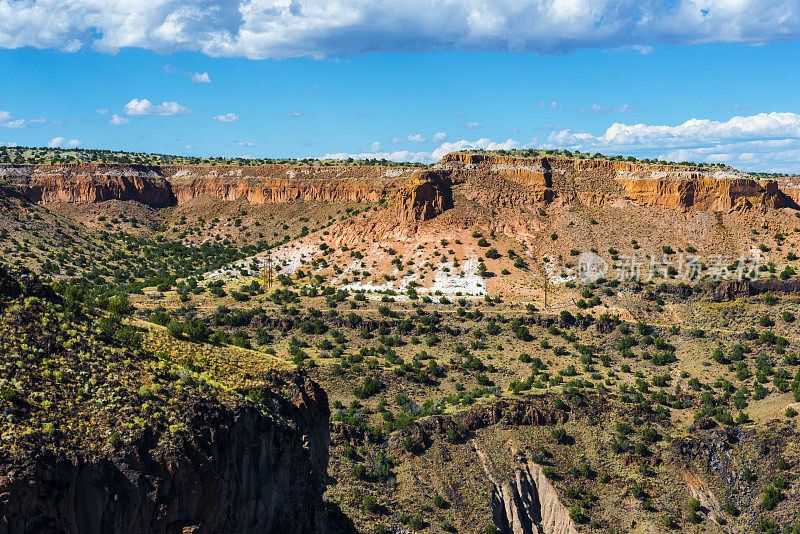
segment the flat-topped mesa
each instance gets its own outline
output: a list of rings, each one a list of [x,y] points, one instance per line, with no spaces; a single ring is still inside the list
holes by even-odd
[[[184,203],[203,196],[229,201],[244,199],[253,204],[281,203],[295,201],[353,202],[375,202],[391,196],[400,184],[410,177],[417,169],[398,167],[359,166],[304,166],[282,165],[244,166],[171,166],[115,164],[65,164],[61,165],[0,165],[0,178],[7,178],[29,200],[40,203],[55,202],[100,202],[110,200],[134,200],[155,208]]]
[[[145,165],[113,164],[65,164],[63,165],[0,165],[0,179],[6,178],[30,201],[39,203],[58,202],[99,202],[111,200],[134,200],[155,208],[167,206],[175,202],[169,184],[157,167]]]
[[[701,166],[646,164],[637,162],[543,156],[527,158],[476,153],[450,153],[437,166],[460,174],[489,176],[494,175],[516,182],[528,189],[541,192],[552,191],[551,195],[542,194],[540,199],[546,202],[557,197],[569,201],[576,200],[589,205],[598,205],[623,199],[642,205],[673,207],[681,209],[726,211],[761,206],[772,208],[795,206],[794,201],[780,190],[777,183],[771,180],[760,182],[730,168],[712,168]]]
[[[162,167],[178,203],[182,204],[200,196],[207,196],[228,201],[244,199],[253,204],[281,203],[295,201],[354,202],[375,202],[391,196],[398,186],[414,173],[414,169],[397,167],[360,166],[346,167],[296,166],[275,164],[259,166]]]
[[[627,201],[644,206],[660,206],[685,210],[741,210],[753,207],[766,208],[796,207],[799,187],[790,188],[787,195],[775,181],[758,181],[730,168],[664,165],[600,159],[541,156],[523,157],[458,152],[449,154],[431,168],[424,170],[408,167],[297,165],[276,164],[257,166],[173,166],[120,164],[0,165],[0,180],[9,181],[32,202],[100,202],[110,200],[134,200],[155,208],[184,203],[203,197],[227,201],[244,200],[254,205],[301,201],[318,202],[374,202],[392,198],[396,222],[414,224],[434,218],[453,206],[454,195],[492,210],[536,208],[556,201],[596,206]]]

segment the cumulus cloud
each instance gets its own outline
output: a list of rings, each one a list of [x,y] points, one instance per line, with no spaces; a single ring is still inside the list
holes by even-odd
[[[404,151],[382,152],[376,152],[348,153],[344,152],[340,153],[326,153],[321,159],[345,160],[349,158],[358,159],[385,159],[390,161],[420,163],[430,163],[430,152],[415,152],[403,150]]]
[[[159,105],[154,105],[147,99],[138,99],[134,98],[127,103],[123,109],[126,114],[137,116],[153,115],[160,116],[168,116],[183,115],[193,113],[190,109],[174,101],[167,101],[163,102]]]
[[[16,129],[25,128],[31,125],[47,123],[47,120],[43,117],[32,119],[20,119],[6,120],[12,118],[10,112],[0,112],[0,121],[5,120],[0,126],[7,128],[11,128]]]
[[[129,123],[130,119],[123,117],[122,117],[117,114],[113,114],[111,119],[108,122],[113,125],[118,126],[125,125]]]
[[[464,125],[465,128],[470,129],[479,129],[483,127],[483,124],[479,122],[469,122]]]
[[[76,148],[82,144],[80,140],[76,139],[68,139],[64,137],[59,136],[53,138],[49,141],[47,146],[51,148]]]
[[[577,150],[652,156],[675,161],[692,161],[725,162],[746,170],[772,170],[788,172],[800,172],[800,115],[787,112],[773,112],[747,116],[736,116],[726,121],[693,118],[679,125],[656,125],[613,123],[602,135],[596,136],[589,133],[564,129],[551,132],[543,148],[567,148]]]
[[[99,108],[95,110],[96,113],[100,115],[104,115],[108,113],[109,111],[108,109],[104,108]]]
[[[435,142],[440,142],[445,141],[448,137],[447,133],[442,131],[443,132],[437,132],[433,135],[432,140]]]
[[[443,156],[451,152],[462,150],[476,149],[491,150],[508,150],[522,148],[518,141],[511,139],[500,142],[495,142],[488,138],[482,138],[474,141],[466,140],[461,140],[453,142],[446,142],[441,145],[431,153],[431,160],[434,161],[440,160]]]
[[[213,116],[213,120],[226,123],[236,122],[240,119],[239,115],[234,113],[228,113],[223,115]]]
[[[800,11],[796,0],[625,0],[452,0],[447,2],[376,0],[345,0],[330,2],[323,0],[284,1],[260,0],[160,0],[153,2],[86,0],[0,0],[0,48],[34,47],[74,51],[87,48],[111,53],[126,47],[137,47],[165,53],[181,50],[196,51],[212,56],[238,56],[261,59],[268,58],[349,56],[374,52],[420,52],[440,50],[509,50],[518,52],[563,53],[581,49],[628,49],[638,53],[649,53],[659,44],[681,45],[717,42],[760,44],[800,38]]]
[[[210,84],[212,82],[207,72],[199,73],[195,72],[188,73],[190,80],[197,83],[206,83]]]
[[[420,143],[424,143],[427,141],[426,138],[419,133],[415,134],[409,134],[407,138],[410,142]]]
[[[432,163],[441,159],[445,154],[459,150],[476,149],[493,150],[522,148],[519,142],[512,139],[500,142],[495,142],[488,138],[483,138],[476,140],[462,140],[444,143],[431,152],[422,151],[416,152],[407,150],[388,152],[377,152],[377,149],[368,152],[354,153],[326,153],[321,159],[383,159],[400,162],[425,163]]]

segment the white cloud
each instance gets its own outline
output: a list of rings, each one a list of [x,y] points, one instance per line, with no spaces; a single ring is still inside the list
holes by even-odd
[[[240,119],[239,115],[234,113],[228,113],[223,115],[213,116],[213,120],[226,123],[236,122]]]
[[[309,116],[312,114],[309,112],[304,112],[296,111],[294,112],[287,112],[285,115],[290,118],[300,118]]]
[[[587,113],[585,112],[594,113],[609,113],[613,112],[622,113],[628,113],[632,111],[631,105],[626,103],[616,107],[601,105],[594,103],[589,108],[581,107],[583,108],[578,108],[577,112]]]
[[[479,129],[483,127],[483,124],[479,122],[471,122],[465,124],[464,127],[468,129]]]
[[[800,12],[796,0],[609,0],[451,0],[446,2],[374,0],[306,1],[226,0],[161,0],[154,2],[83,0],[44,0],[32,1],[0,0],[0,48],[54,48],[72,52],[86,47],[110,53],[129,46],[165,53],[181,50],[196,51],[212,56],[242,56],[252,58],[325,57],[363,54],[371,52],[419,52],[441,50],[509,50],[518,52],[561,53],[582,49],[627,49],[646,54],[660,44],[683,45],[718,42],[762,43],[797,40],[800,36]]]
[[[747,116],[736,116],[726,121],[716,121],[694,118],[676,126],[614,123],[602,135],[596,136],[589,133],[564,129],[551,132],[543,148],[566,148],[594,152],[616,153],[639,155],[675,161],[694,161],[725,162],[746,170],[771,170],[787,172],[800,172],[800,115],[786,112],[773,112]]]
[[[53,138],[49,141],[47,146],[51,148],[57,148],[55,147],[66,148],[76,148],[82,144],[80,140],[74,139],[66,139],[68,138],[58,136]]]
[[[510,139],[500,142],[495,142],[488,138],[482,138],[475,141],[463,140],[452,142],[446,142],[441,145],[431,153],[431,159],[435,161],[439,160],[448,153],[460,150],[478,149],[489,150],[509,150],[523,147],[516,140]]]
[[[378,141],[371,143],[369,151],[372,152],[376,152],[380,151],[381,147],[381,146],[380,142],[376,142]]]
[[[403,141],[401,138],[397,137],[394,137],[389,141],[393,144],[398,144],[402,142]]]
[[[0,121],[6,121],[10,119],[12,115],[10,112],[0,110]]]
[[[209,76],[207,72],[200,73],[198,72],[190,72],[188,74],[191,81],[198,83],[208,83],[208,84],[212,83]]]
[[[239,139],[240,140],[231,141],[230,146],[239,147],[253,147],[254,145],[253,143],[248,141]]]
[[[410,142],[420,143],[424,143],[426,142],[426,138],[419,133],[415,134],[409,134],[407,138]]]
[[[95,110],[96,113],[100,115],[104,115],[108,113],[109,111],[108,109],[104,108],[99,108]]]
[[[72,39],[63,46],[62,51],[70,53],[72,52],[76,52],[82,49],[83,43],[78,39]]]
[[[123,117],[122,117],[117,114],[113,114],[111,119],[108,122],[113,125],[118,126],[125,125],[129,123],[130,119]]]
[[[437,132],[433,135],[432,140],[435,142],[441,142],[445,141],[448,137],[447,133],[442,131],[443,132]]]
[[[557,101],[554,100],[548,103],[544,102],[540,102],[540,108],[559,109],[563,108],[561,107],[563,106],[559,105]]]
[[[396,151],[393,152],[379,152],[345,153],[327,153],[320,159],[326,159],[345,160],[349,158],[358,159],[385,159],[391,161],[402,162],[425,163],[430,163],[430,152]]]
[[[461,140],[454,142],[444,143],[431,152],[422,151],[418,152],[409,151],[379,152],[375,151],[356,153],[326,153],[321,159],[345,159],[349,158],[360,159],[386,159],[391,161],[421,163],[432,163],[439,160],[448,153],[459,150],[478,149],[493,150],[521,148],[520,143],[512,139],[501,142],[495,142],[487,138],[482,138],[474,141],[466,140]]]
[[[187,144],[186,146],[185,144],[185,150],[192,150],[195,148],[191,145]]]
[[[192,110],[173,101],[167,101],[163,102],[159,105],[154,105],[146,98],[141,100],[134,98],[125,105],[123,109],[126,114],[140,116],[147,115],[170,116],[190,114]]]
[[[25,128],[31,125],[40,124],[46,123],[48,121],[43,117],[39,117],[34,119],[18,119],[10,120],[2,124],[3,127],[10,128]]]

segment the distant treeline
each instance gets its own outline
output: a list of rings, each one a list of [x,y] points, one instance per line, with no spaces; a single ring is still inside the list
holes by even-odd
[[[424,167],[428,166],[420,163],[396,162],[383,159],[371,159],[355,160],[351,158],[343,160],[327,160],[312,158],[249,158],[199,157],[118,151],[94,149],[7,146],[0,146],[0,163],[11,164],[41,164],[86,163],[138,164],[153,165],[204,165],[209,166],[220,165],[253,166],[269,164],[282,164],[320,166],[378,166],[397,167],[401,166]]]

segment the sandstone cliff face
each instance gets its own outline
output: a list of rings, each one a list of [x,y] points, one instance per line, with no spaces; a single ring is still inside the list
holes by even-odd
[[[429,220],[441,214],[452,205],[451,183],[438,172],[424,172],[411,179],[400,187],[395,196],[395,209],[397,220],[401,222],[424,221]]]
[[[184,203],[203,195],[227,201],[243,198],[254,204],[281,203],[293,201],[358,202],[375,202],[389,197],[398,185],[413,174],[411,169],[374,167],[309,167],[282,165],[266,165],[257,167],[238,167],[226,166],[204,167],[162,167],[163,171],[169,182],[178,203]]]
[[[624,199],[640,205],[666,206],[686,210],[721,211],[740,210],[755,206],[778,208],[794,205],[794,200],[782,191],[775,181],[760,182],[728,169],[723,170],[700,167],[640,164],[632,162],[552,157],[522,158],[463,153],[455,153],[445,156],[439,165],[461,176],[498,177],[520,186],[501,197],[492,192],[498,188],[483,188],[477,181],[469,187],[470,192],[467,197],[484,205],[507,206],[547,203],[558,197],[566,201],[579,201],[591,207]]]
[[[291,395],[272,399],[282,420],[265,415],[250,405],[227,411],[204,405],[196,406],[196,416],[181,447],[157,453],[148,450],[152,444],[143,443],[109,457],[95,458],[76,456],[70,461],[52,462],[45,459],[32,459],[28,465],[13,468],[0,478],[0,532],[81,533],[137,533],[296,532],[315,533],[328,531],[322,498],[327,474],[329,413],[325,392],[303,375],[289,377]]]
[[[625,197],[641,205],[657,205],[707,211],[727,211],[733,209],[745,209],[754,205],[763,205],[775,208],[783,207],[783,203],[779,198],[776,182],[766,182],[763,187],[758,181],[744,178],[729,178],[695,177],[696,178],[634,179],[621,179]]]
[[[358,202],[374,202],[391,196],[398,186],[415,173],[413,169],[386,167],[320,167],[281,165],[247,166],[187,166],[67,164],[63,165],[0,165],[0,178],[7,178],[32,202],[100,202],[108,200],[135,200],[156,208],[188,202],[197,197],[206,196],[227,201],[244,199],[253,204],[281,203],[293,201]]]
[[[225,201],[244,199],[253,204],[282,203],[296,201],[346,202],[374,202],[392,198],[396,224],[415,224],[435,218],[453,206],[454,194],[491,210],[514,208],[532,209],[555,201],[578,202],[592,206],[628,201],[641,205],[663,206],[684,210],[744,210],[753,207],[768,208],[797,207],[800,187],[789,187],[787,194],[776,181],[759,182],[732,170],[640,164],[631,162],[553,157],[520,158],[469,153],[451,153],[430,169],[361,166],[343,167],[268,165],[255,167],[219,166],[69,165],[0,165],[0,178],[9,179],[30,200],[36,202],[99,202],[113,199],[138,201],[154,207],[186,203],[203,195]]]
[[[9,179],[21,192],[25,197],[34,202],[100,202],[110,200],[134,200],[156,208],[168,206],[174,202],[169,185],[163,176],[157,169],[142,165],[67,164],[63,165],[24,165],[16,166],[4,165],[0,166],[0,178]]]

